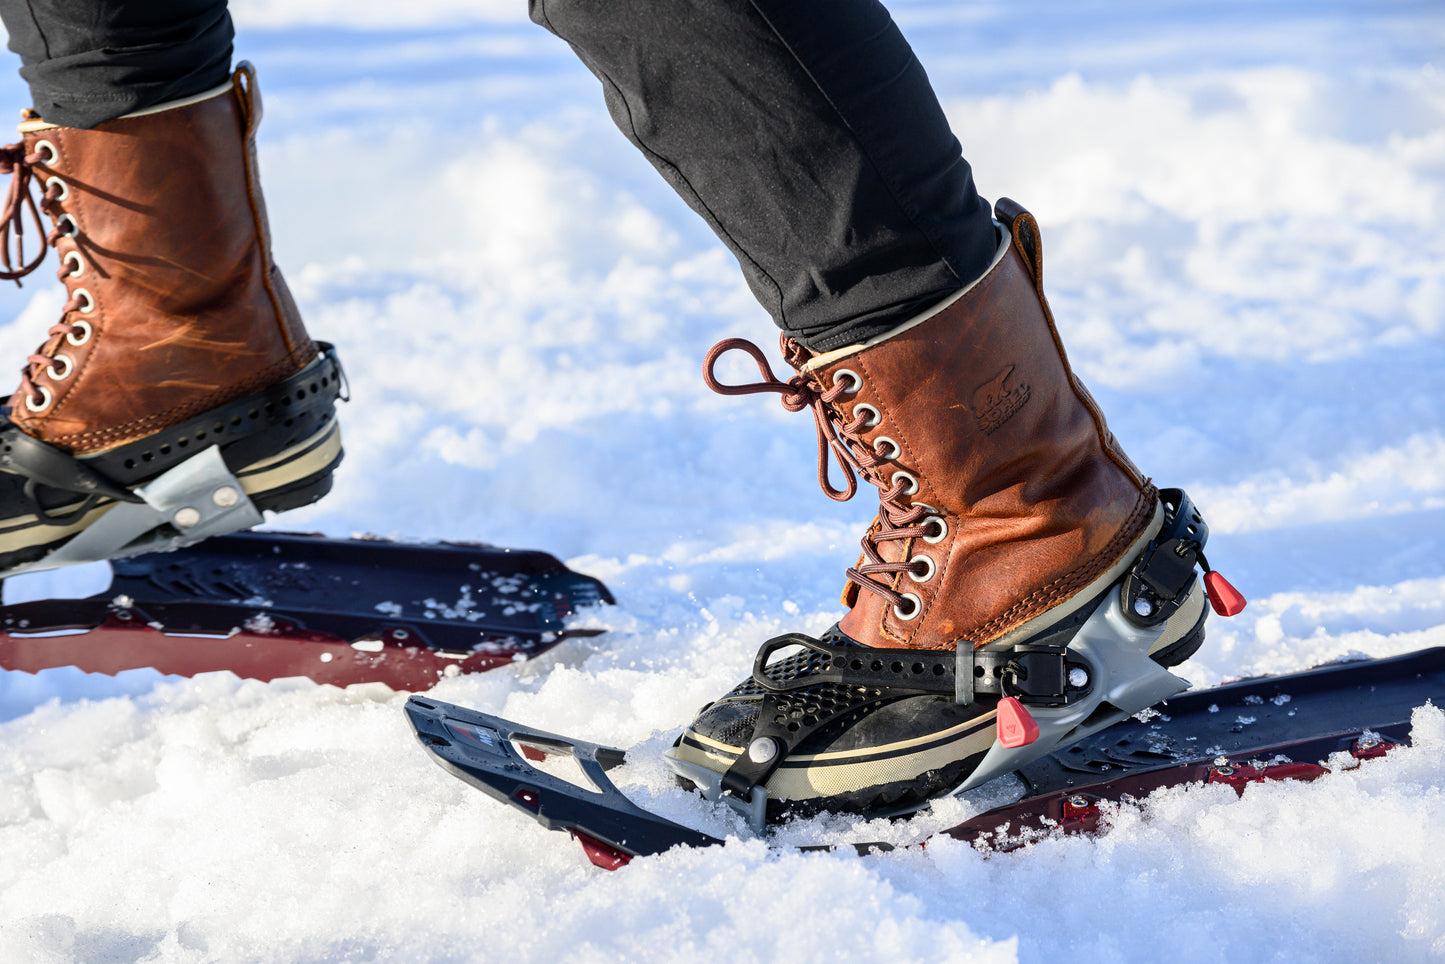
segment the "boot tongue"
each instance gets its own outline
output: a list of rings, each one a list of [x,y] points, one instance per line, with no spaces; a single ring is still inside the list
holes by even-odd
[[[785,361],[796,370],[801,371],[808,361],[812,359],[816,353],[807,348],[795,340],[785,336],[780,336],[780,351]]]

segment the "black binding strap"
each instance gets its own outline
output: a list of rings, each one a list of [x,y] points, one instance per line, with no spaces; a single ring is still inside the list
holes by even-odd
[[[133,493],[97,472],[81,460],[24,432],[7,420],[0,429],[0,468],[25,477],[32,483],[87,496],[102,496],[125,502],[143,501]],[[26,493],[34,497],[33,485],[27,484]]]
[[[827,643],[801,634],[778,636],[764,643],[755,659],[752,680],[762,691],[751,741],[722,776],[722,788],[746,801],[755,786],[762,786],[794,750],[815,734],[845,717],[884,703],[915,696],[950,696],[960,705],[1008,696],[1030,705],[1063,706],[1090,692],[1087,668],[1068,652],[1068,643],[1105,598],[1106,592],[1035,637],[1003,650],[976,649],[969,640],[959,640],[954,651],[884,649]],[[782,649],[801,646],[808,661],[805,671],[795,674],[769,671],[769,661]],[[1070,683],[1070,671],[1077,668],[1086,670],[1082,684]]]
[[[752,674],[754,682],[768,692],[781,693],[802,689],[822,683],[833,683],[847,686],[886,687],[898,690],[906,695],[954,693],[957,656],[951,651],[876,649],[853,645],[834,645],[800,634],[788,634],[765,641],[756,656]],[[775,680],[767,675],[766,668],[771,657],[780,650],[792,646],[800,646],[824,656],[824,660],[806,676],[784,681]]]

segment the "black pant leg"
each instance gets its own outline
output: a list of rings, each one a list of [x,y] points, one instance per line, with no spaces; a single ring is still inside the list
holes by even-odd
[[[45,120],[62,126],[88,128],[131,112],[196,94],[224,84],[229,77],[234,33],[225,0],[0,0],[0,17],[9,35],[9,48],[22,58],[21,76],[30,86],[34,106]]]
[[[609,108],[619,126],[737,256],[753,291],[781,328],[815,350],[839,347],[881,333],[984,273],[997,248],[988,206],[977,194],[972,176],[922,68],[884,7],[869,0],[530,0],[531,18],[569,42],[602,83]]]

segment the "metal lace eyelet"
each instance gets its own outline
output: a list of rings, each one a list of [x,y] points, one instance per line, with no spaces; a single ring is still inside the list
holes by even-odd
[[[47,191],[54,185],[59,185],[60,193],[56,195],[55,201],[64,201],[68,199],[70,194],[68,186],[65,181],[58,177],[50,177],[44,182],[44,186]]]
[[[932,523],[936,523],[938,530],[937,534],[930,536],[926,535],[922,537],[925,543],[932,544],[939,544],[947,538],[949,530],[948,525],[944,518],[940,515],[935,514],[926,517],[921,524],[926,526]]]
[[[898,458],[903,452],[898,442],[887,436],[880,436],[873,442],[873,451],[881,458],[889,460]]]
[[[916,593],[904,593],[901,598],[906,601],[911,601],[912,605],[911,609],[906,613],[897,605],[893,606],[893,611],[896,617],[902,621],[910,621],[918,617],[921,613],[923,608],[921,599]]]
[[[78,224],[72,215],[67,213],[62,215],[57,219],[56,226],[62,237],[76,237],[79,233],[79,228]],[[66,224],[70,225],[68,229],[64,228]]]
[[[48,156],[42,156],[40,163],[49,166],[54,166],[55,162],[59,160],[59,153],[54,144],[47,140],[39,140],[35,146],[36,153],[48,154]]]
[[[929,582],[937,572],[937,565],[929,555],[918,555],[909,560],[910,568],[907,573],[912,581],[922,584]],[[920,573],[911,567],[923,565],[924,572]]]
[[[839,369],[833,373],[832,381],[835,386],[845,377],[850,380],[850,386],[844,389],[845,394],[855,394],[861,389],[862,383],[861,377],[854,371],[847,369]]]
[[[860,427],[865,429],[877,426],[881,421],[881,414],[877,408],[866,403],[859,403],[853,407],[853,413],[855,420],[860,417],[860,413],[866,412],[868,416]]]
[[[899,482],[900,478],[906,480],[908,486],[903,493],[905,495],[913,495],[917,493],[919,489],[919,484],[918,480],[915,476],[908,472],[900,470],[894,473],[891,479],[892,485],[896,486]]]
[[[96,303],[94,298],[86,288],[77,288],[72,291],[72,298],[82,301],[77,310],[83,313],[92,313],[95,309]]]
[[[37,413],[41,412],[48,408],[54,400],[54,396],[50,389],[44,386],[37,386],[37,391],[39,392],[41,400],[38,404],[33,395],[26,397],[25,402],[27,409],[32,412]]]
[[[83,329],[83,333],[78,336],[74,331],[67,333],[66,339],[71,345],[79,347],[85,344],[90,338],[93,332],[92,326],[86,321],[82,319],[71,323],[72,328]]]
[[[62,263],[73,267],[69,273],[67,277],[79,277],[84,273],[85,267],[85,263],[83,258],[78,251],[69,251],[62,258]]]
[[[75,368],[73,361],[68,355],[62,354],[57,354],[54,359],[54,363],[47,367],[46,371],[52,380],[59,381],[63,380],[71,375]],[[63,371],[57,371],[56,363],[63,363]]]

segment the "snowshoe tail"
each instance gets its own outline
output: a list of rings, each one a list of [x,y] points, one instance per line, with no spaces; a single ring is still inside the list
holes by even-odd
[[[444,677],[483,671],[536,656],[569,637],[598,635],[602,629],[568,628],[565,619],[583,607],[615,600],[600,580],[574,572],[546,552],[457,544],[416,545],[369,539],[333,539],[308,535],[248,532],[219,537],[186,549],[111,561],[112,581],[107,591],[78,600],[49,599],[0,607],[0,669],[33,672],[63,665],[106,674],[145,667],[183,676],[223,670],[262,681],[297,675],[336,685],[378,681],[399,690],[423,691]]]

